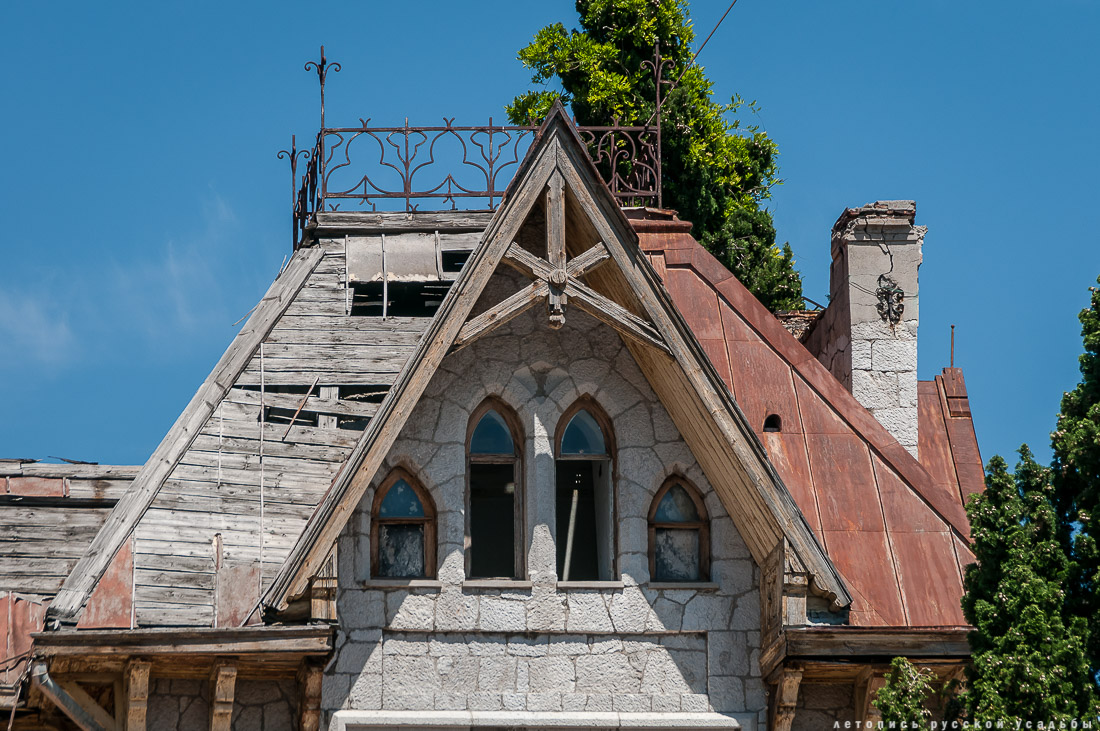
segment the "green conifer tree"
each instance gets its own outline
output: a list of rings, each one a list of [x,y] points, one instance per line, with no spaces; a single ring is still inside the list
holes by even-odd
[[[1100,552],[1097,545],[1100,540],[1100,288],[1091,288],[1091,306],[1080,313],[1085,352],[1080,357],[1081,380],[1077,387],[1063,396],[1056,430],[1052,433],[1053,465],[1056,503],[1061,521],[1061,538],[1076,566],[1068,584],[1070,612],[1088,623],[1087,653],[1094,679],[1100,671]]]
[[[923,726],[930,720],[931,713],[924,705],[933,691],[931,683],[933,673],[927,669],[919,669],[904,657],[895,657],[891,663],[891,668],[885,678],[885,683],[871,703],[880,711],[883,723],[896,723],[898,728]]]
[[[1096,712],[1092,683],[1084,653],[1085,625],[1081,617],[1065,617],[1065,583],[1073,568],[1059,539],[1059,523],[1054,506],[1050,470],[1037,464],[1025,444],[1020,450],[1021,461],[1012,475],[999,455],[988,462],[985,493],[976,495],[967,506],[977,564],[967,567],[962,610],[975,629],[969,636],[972,656],[964,702],[969,720],[982,722],[1090,719]]]
[[[744,108],[755,111],[755,106],[735,96],[727,105],[712,100],[712,85],[699,65],[691,65],[693,34],[684,0],[576,0],[581,29],[568,31],[561,22],[540,29],[531,43],[519,51],[519,60],[534,72],[532,81],[542,87],[517,96],[506,111],[514,124],[532,124],[543,118],[557,97],[570,107],[580,125],[644,125],[654,118],[656,89],[652,70],[642,65],[653,58],[655,43],[671,64],[663,76],[679,84],[669,92],[661,111],[664,204],[694,224],[694,235],[770,309],[803,309],[802,288],[789,245],[777,246],[771,214],[763,206],[777,181],[777,145],[756,126],[741,126],[735,115]],[[560,82],[563,93],[544,88],[553,79]]]

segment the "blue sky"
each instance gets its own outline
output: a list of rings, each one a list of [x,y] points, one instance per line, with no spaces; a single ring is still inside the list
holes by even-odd
[[[317,127],[316,79],[301,68],[323,42],[344,70],[330,77],[327,121],[432,124],[447,116],[469,125],[503,117],[503,104],[529,84],[515,54],[544,23],[577,24],[572,1],[538,2],[327,3],[312,10],[299,3],[6,3],[0,11],[6,34],[0,53],[3,153],[0,289],[0,456],[45,458],[49,455],[122,464],[144,462],[211,368],[288,253],[289,172],[275,154],[295,134],[309,140]],[[1097,0],[1054,0],[1044,3],[740,1],[700,57],[721,99],[737,92],[763,106],[757,120],[779,144],[783,184],[770,203],[781,239],[791,241],[810,297],[823,302],[828,290],[829,228],[843,208],[879,199],[916,198],[919,223],[929,226],[921,275],[920,377],[928,380],[948,363],[949,324],[957,324],[956,364],[964,367],[983,457],[1010,453],[1025,440],[1045,459],[1060,394],[1075,384],[1081,345],[1076,317],[1100,271],[1100,243],[1093,218],[1100,174],[1100,62],[1094,48],[1100,12]],[[693,3],[695,27],[705,36],[727,7],[725,0]]]

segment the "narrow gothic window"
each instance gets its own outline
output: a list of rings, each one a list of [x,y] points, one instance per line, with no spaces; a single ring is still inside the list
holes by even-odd
[[[372,577],[387,578],[424,578],[435,574],[435,509],[430,497],[413,478],[402,470],[395,470],[381,485],[375,495],[372,511],[371,542],[372,554]]]
[[[661,582],[690,581],[701,581],[709,579],[709,525],[704,504],[697,490],[683,478],[675,476],[665,482],[656,494],[649,515],[650,559],[651,580]]]
[[[519,484],[521,478],[518,423],[513,414],[504,404],[494,399],[487,402],[474,413],[468,439],[468,471],[466,571],[469,578],[522,578],[525,574],[525,558],[523,548],[523,496]]]
[[[556,470],[556,530],[558,578],[562,581],[606,580],[614,579],[615,509],[609,422],[594,403],[580,402],[566,412],[558,427]]]

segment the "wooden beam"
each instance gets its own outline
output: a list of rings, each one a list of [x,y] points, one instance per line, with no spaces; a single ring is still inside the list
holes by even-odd
[[[118,656],[201,655],[218,655],[256,653],[298,653],[323,656],[333,649],[333,628],[328,626],[258,626],[251,627],[210,628],[179,630],[89,630],[33,633],[37,653],[45,657],[112,655]]]
[[[882,675],[875,672],[874,668],[867,666],[861,670],[854,685],[854,708],[857,720],[877,723],[881,718],[881,712],[872,703],[877,697],[878,690],[885,686],[885,679]]]
[[[577,278],[581,277],[606,262],[610,259],[610,253],[602,242],[598,243],[577,256],[570,260],[567,266],[567,273],[569,277]]]
[[[233,384],[239,373],[245,369],[263,339],[286,310],[324,255],[321,247],[308,247],[297,251],[288,267],[275,280],[249,319],[146,463],[135,477],[123,500],[119,501],[83,556],[69,574],[47,611],[49,616],[71,624],[75,621],[96,584],[154,499],[161,486]]]
[[[776,685],[774,716],[774,721],[772,728],[776,731],[790,731],[794,722],[799,688],[802,678],[802,670],[794,668],[784,668],[781,672]]]
[[[611,300],[580,283],[575,281],[569,281],[564,289],[576,302],[579,307],[624,335],[671,355],[671,351],[651,325]]]
[[[211,677],[211,704],[210,731],[231,731],[231,725],[232,719],[237,668],[235,664],[229,661],[220,661],[215,664]]]
[[[505,254],[504,261],[531,279],[548,279],[551,271],[548,262],[532,254],[517,243],[512,243]]]
[[[145,731],[150,680],[151,663],[146,660],[131,660],[127,666],[125,672],[125,726],[124,731]]]
[[[105,729],[116,730],[117,726],[116,720],[92,697],[74,681],[58,680],[57,684],[63,688],[97,723]]]
[[[940,658],[963,659],[970,657],[970,649],[966,638],[970,628],[923,629],[839,627],[790,627],[785,630],[786,657],[803,659],[822,658],[882,658],[886,660],[899,655],[914,658]]]
[[[548,183],[546,198],[546,229],[548,254],[547,258],[550,268],[549,283],[549,324],[552,329],[558,329],[564,325],[565,319],[564,309],[567,303],[567,295],[564,288],[566,280],[565,209],[564,182],[560,171],[555,170]]]
[[[488,310],[466,322],[460,330],[454,341],[454,349],[458,350],[480,337],[494,330],[533,306],[548,293],[548,285],[542,280],[531,284],[502,301]]]
[[[299,669],[297,678],[298,688],[298,731],[319,731],[321,723],[321,712],[322,682],[323,678],[322,667],[308,662],[303,662]]]

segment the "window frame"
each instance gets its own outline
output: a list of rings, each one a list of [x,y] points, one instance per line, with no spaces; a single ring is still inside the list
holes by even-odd
[[[610,471],[609,475],[612,511],[611,581],[621,581],[619,549],[619,511],[617,442],[611,419],[601,405],[591,395],[585,394],[576,399],[559,417],[555,431],[553,446],[553,456],[555,463],[555,482],[557,478],[556,462],[560,460],[565,461],[594,461],[604,459],[610,462]],[[603,434],[606,453],[602,455],[563,455],[561,449],[565,433],[574,416],[582,410],[586,411],[593,417]],[[565,540],[564,536],[555,536],[555,544],[560,540]],[[555,501],[555,526],[557,519],[557,505]],[[560,584],[563,579],[558,575],[557,579]]]
[[[378,526],[386,524],[421,524],[425,527],[423,533],[424,547],[424,576],[412,578],[435,579],[437,564],[437,535],[436,508],[430,494],[409,471],[401,467],[395,467],[386,477],[375,491],[371,509],[370,546],[371,555],[370,566],[370,579],[411,578],[381,576],[379,566],[379,531]],[[401,480],[405,481],[412,489],[420,501],[424,511],[424,517],[407,517],[385,518],[379,516],[379,510],[384,499],[390,489]]]
[[[465,445],[464,534],[463,554],[466,580],[485,580],[480,577],[471,577],[472,546],[471,525],[471,464],[512,464],[515,487],[513,535],[514,549],[514,576],[502,579],[506,581],[525,581],[529,575],[527,564],[526,496],[524,466],[525,439],[521,423],[515,410],[498,396],[489,396],[473,411],[468,422]],[[490,411],[495,411],[503,420],[511,435],[513,446],[513,456],[473,454],[471,449],[474,432],[482,419]]]
[[[681,474],[675,473],[667,477],[654,495],[647,518],[649,545],[648,550],[650,582],[689,584],[710,581],[710,518],[700,491],[693,483]],[[665,529],[693,529],[699,531],[699,577],[691,580],[660,579],[656,578],[656,532],[658,528]],[[660,503],[671,488],[677,484],[681,485],[692,500],[700,517],[698,521],[676,522],[660,522],[656,520],[656,514]]]

